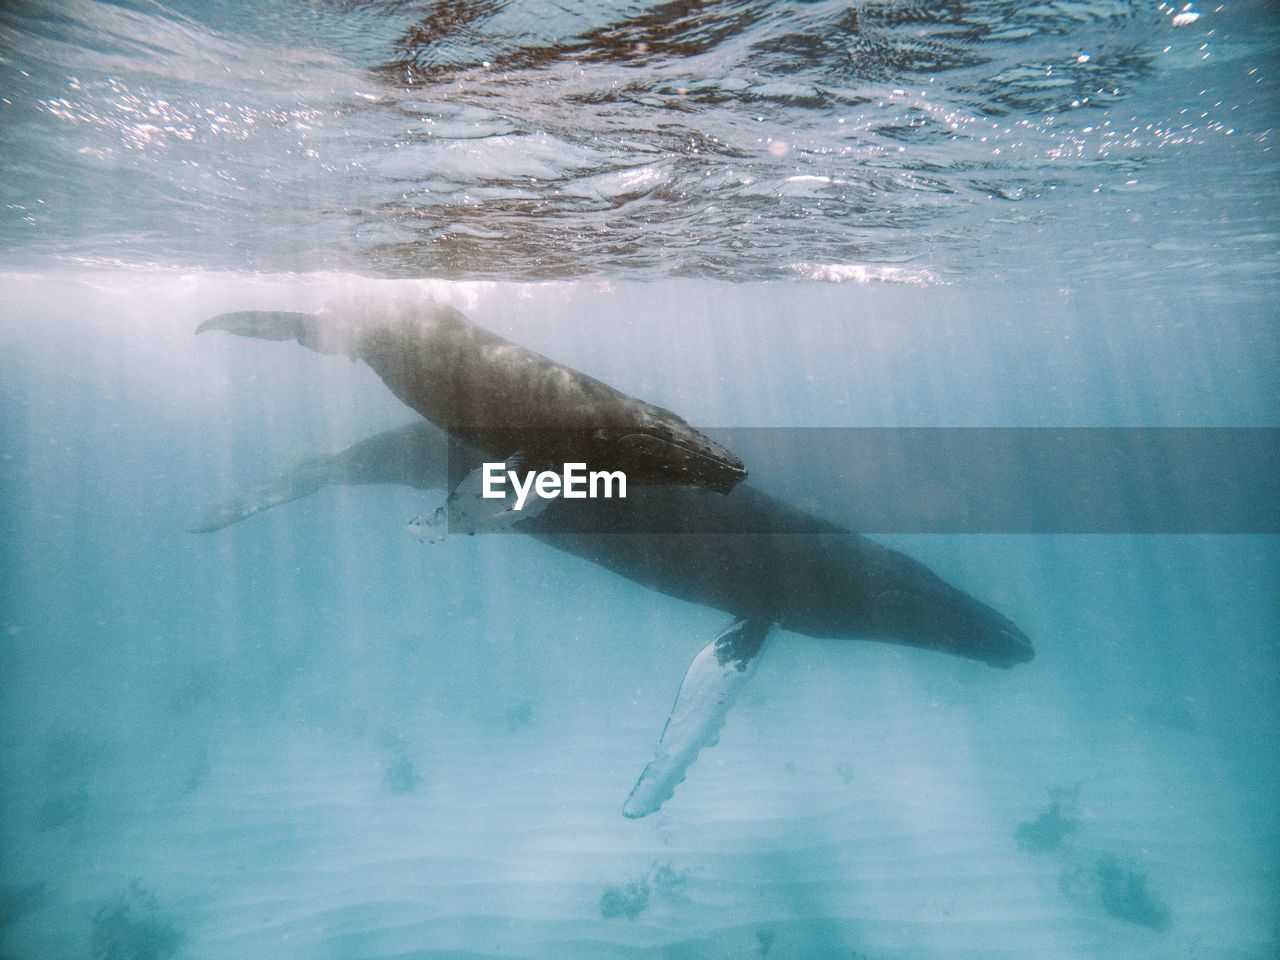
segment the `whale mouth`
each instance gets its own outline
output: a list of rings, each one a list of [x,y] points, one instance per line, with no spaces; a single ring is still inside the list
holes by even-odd
[[[988,658],[988,662],[995,666],[1007,668],[1031,661],[1035,658],[1035,650],[1029,638],[1016,628],[1001,628],[996,630],[995,652]]]
[[[642,481],[684,484],[708,488],[716,492],[727,494],[746,477],[747,471],[741,460],[724,448],[707,439],[697,446],[676,440],[647,434],[630,434],[619,439],[618,446],[624,453],[628,475]]]

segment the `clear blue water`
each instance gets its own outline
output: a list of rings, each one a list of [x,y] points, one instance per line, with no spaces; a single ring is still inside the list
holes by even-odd
[[[337,297],[437,297],[498,333],[707,426],[1277,426],[1277,17],[1263,2],[1192,9],[1102,2],[1032,7],[725,3],[634,6],[279,3],[270,7],[80,3],[7,5],[0,13],[0,691],[0,956],[123,958],[723,957],[1272,959],[1280,937],[1280,541],[1274,536],[881,536],[1013,619],[1036,643],[1036,660],[1005,671],[930,650],[778,633],[722,731],[660,813],[633,822],[620,815],[691,657],[730,622],[726,613],[663,595],[526,537],[456,537],[424,546],[403,529],[440,495],[397,486],[334,486],[211,535],[186,532],[209,507],[301,460],[414,419],[367,368],[286,345],[191,335],[199,321],[224,309],[311,309]]]

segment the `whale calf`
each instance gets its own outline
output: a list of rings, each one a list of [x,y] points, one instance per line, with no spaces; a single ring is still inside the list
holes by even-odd
[[[911,557],[799,510],[744,482],[725,496],[689,486],[640,486],[624,501],[555,501],[518,528],[554,548],[580,557],[659,592],[726,612],[735,622],[702,649],[687,670],[655,752],[624,805],[623,814],[635,818],[655,812],[671,796],[702,748],[713,743],[740,689],[746,684],[771,633],[778,627],[815,638],[874,640],[935,650],[1005,668],[1031,660],[1035,653],[1028,637],[1005,616],[948,583]],[[208,533],[332,484],[401,484],[423,490],[446,488],[451,444],[443,432],[429,423],[419,422],[373,436],[336,453],[303,460],[268,483],[238,495],[210,511],[194,530]],[[646,514],[678,519],[689,529],[741,531],[725,533],[610,533],[610,525],[634,531],[634,516]]]
[[[222,331],[258,339],[293,340],[320,353],[345,355],[366,362],[398,398],[424,418],[499,460],[515,460],[534,470],[558,469],[563,463],[585,461],[593,470],[622,471],[633,484],[674,484],[700,486],[725,494],[747,475],[742,460],[689,425],[675,413],[630,396],[601,381],[513,343],[474,324],[456,309],[435,302],[399,302],[333,304],[316,313],[247,311],[222,314],[201,322],[196,332]]]

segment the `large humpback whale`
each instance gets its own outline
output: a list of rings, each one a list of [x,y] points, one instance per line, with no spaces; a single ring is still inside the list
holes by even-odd
[[[626,816],[639,817],[656,811],[672,794],[702,747],[713,743],[740,689],[747,682],[767,637],[776,626],[815,638],[875,640],[937,650],[1007,668],[1033,658],[1031,642],[1010,620],[948,583],[910,557],[798,510],[744,482],[726,496],[687,486],[640,486],[624,501],[557,501],[518,528],[553,547],[581,557],[660,592],[727,612],[736,622],[701,650],[688,669],[655,753],[623,807]],[[305,496],[331,484],[401,484],[420,489],[444,489],[448,481],[449,442],[443,431],[421,422],[373,436],[337,453],[306,459],[266,484],[240,494],[209,513],[194,529],[202,533],[220,529],[266,509]],[[628,531],[636,514],[680,518],[680,528],[737,532],[699,533],[609,533],[611,518]]]
[[[747,474],[741,460],[672,412],[627,395],[605,383],[484,330],[453,308],[432,302],[350,303],[332,305],[317,313],[245,311],[218,315],[202,323],[196,332],[221,331],[267,340],[294,340],[315,351],[363,360],[404,403],[428,420],[499,460],[516,458],[532,469],[554,469],[569,461],[584,461],[594,470],[621,470],[635,484],[688,484],[726,493]]]

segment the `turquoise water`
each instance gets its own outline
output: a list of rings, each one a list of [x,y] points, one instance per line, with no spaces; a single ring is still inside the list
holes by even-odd
[[[526,536],[412,540],[404,526],[443,495],[396,485],[333,486],[215,533],[187,533],[212,506],[296,463],[415,419],[365,366],[280,343],[191,335],[199,321],[226,309],[310,310],[336,298],[438,298],[495,332],[708,427],[1277,427],[1275,11],[1241,4],[1173,26],[1174,9],[1119,4],[955,11],[866,5],[852,23],[836,5],[734,4],[605,10],[476,5],[469,18],[434,5],[283,5],[268,13],[92,3],[12,6],[0,14],[4,219],[0,221],[1,708],[0,955],[18,958],[833,957],[884,958],[1273,958],[1280,933],[1279,542],[1274,535],[907,535],[878,537],[1013,619],[1035,643],[1036,659],[1007,671],[932,650],[777,633],[720,734],[658,814],[630,821],[620,807],[653,750],[687,664],[732,619],[724,612],[661,594]],[[210,106],[224,119],[181,124]]]

